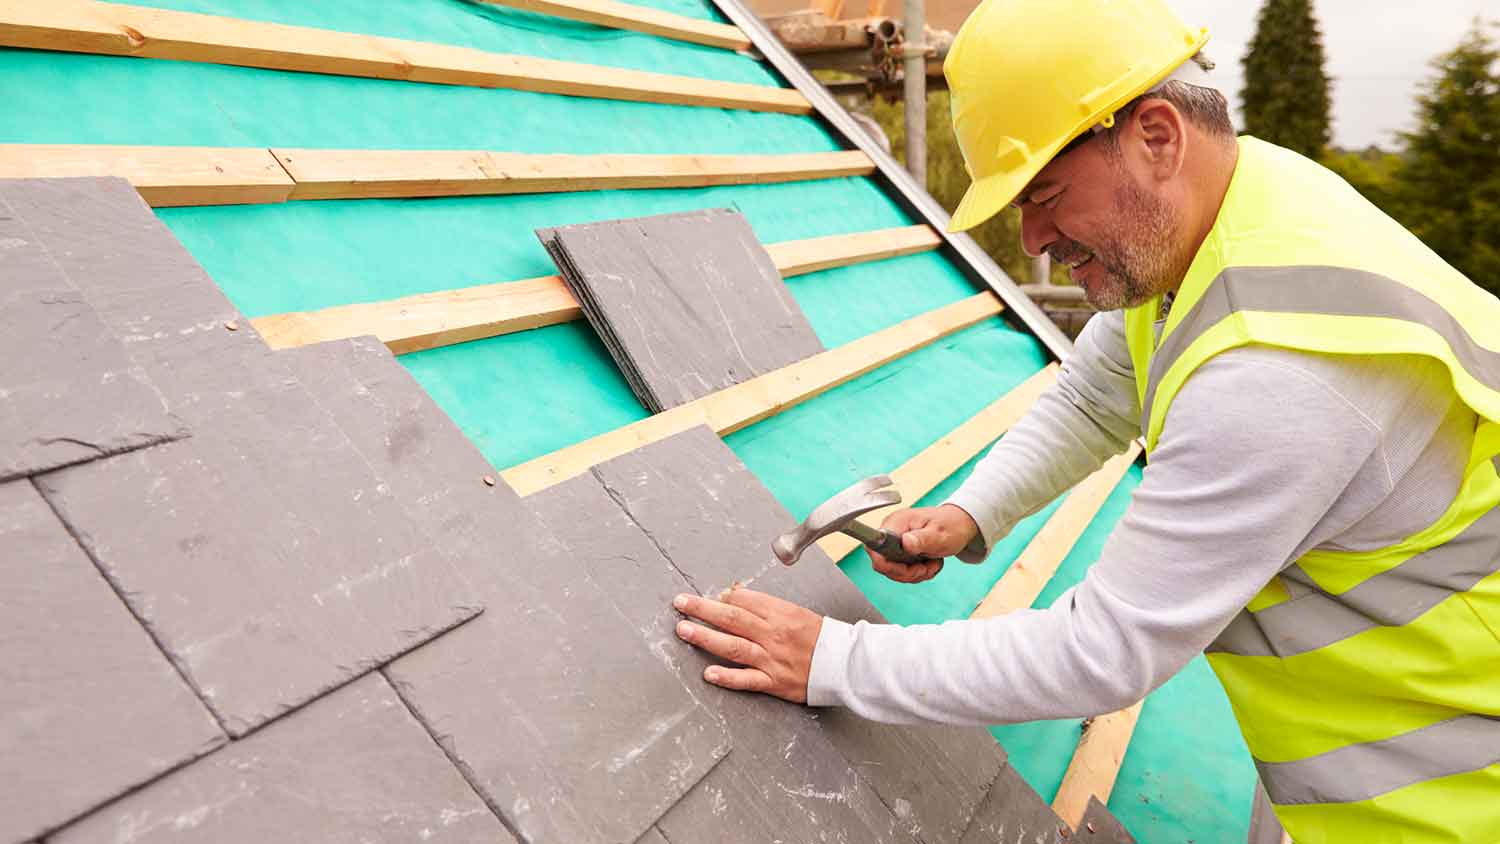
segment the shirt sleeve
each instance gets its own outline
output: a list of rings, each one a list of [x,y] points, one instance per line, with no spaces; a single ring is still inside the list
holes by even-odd
[[[1140,412],[1132,366],[1125,340],[1123,311],[1096,314],[1085,326],[1071,355],[1062,362],[1057,382],[1040,396],[1037,402],[983,458],[965,482],[945,503],[955,504],[969,514],[980,528],[979,537],[957,556],[965,562],[976,563],[1023,518],[1035,512],[1101,466],[1106,459],[1123,451],[1138,432]]]
[[[1380,431],[1341,395],[1305,371],[1229,351],[1204,365],[1189,379],[1170,408],[1160,442],[1129,507],[1084,580],[1044,610],[1022,610],[1002,617],[909,627],[826,621],[813,657],[808,701],[815,705],[843,705],[869,719],[894,723],[996,724],[1105,714],[1135,703],[1178,671],[1219,634],[1233,617],[1287,563],[1367,461],[1380,459]],[[1000,461],[991,461],[1006,472],[1034,471],[1042,455]],[[1089,440],[1102,449],[1116,434],[1102,431]],[[1055,469],[1057,479],[1079,472]]]

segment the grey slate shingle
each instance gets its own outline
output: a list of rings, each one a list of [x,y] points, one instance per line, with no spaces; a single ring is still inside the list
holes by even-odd
[[[132,362],[120,340],[106,326],[43,247],[19,214],[0,198],[0,326],[0,447],[0,481],[179,438],[186,433],[142,367]]]
[[[999,773],[962,840],[964,844],[988,844],[1019,841],[1029,844],[1064,844],[1068,840],[1063,833],[1067,826],[1053,811],[1046,801],[1024,780],[1015,768],[1007,764]]]
[[[387,481],[414,521],[427,526],[436,544],[457,560],[488,608],[482,617],[392,663],[385,672],[489,801],[530,841],[587,842],[630,841],[642,834],[729,751],[728,736],[716,715],[697,703],[563,547],[541,534],[534,520],[504,483],[486,486],[481,478],[498,474],[388,351],[374,338],[360,338],[287,351],[300,376]],[[578,511],[574,518],[587,525],[593,514]]]
[[[914,840],[827,737],[805,708],[761,696],[730,692],[707,685],[700,678],[709,661],[673,634],[678,615],[669,605],[672,597],[689,588],[686,581],[592,475],[582,475],[524,499],[573,558],[580,561],[663,663],[672,669],[695,697],[722,717],[731,735],[733,751],[657,823],[670,842],[712,841],[719,844],[781,840],[911,844]]]
[[[26,225],[195,435],[187,439],[63,469],[39,478],[39,487],[229,732],[237,736],[477,614],[473,591],[406,517],[389,491],[326,413],[266,346],[128,184],[118,179],[14,180],[0,183],[0,197]]]
[[[0,784],[0,842],[15,842],[38,835],[221,744],[226,737],[27,480],[0,483],[0,613],[5,619],[0,640]]]
[[[1096,797],[1092,797],[1073,839],[1079,842],[1093,842],[1097,844],[1136,844],[1134,839],[1128,831]]]
[[[538,234],[592,324],[644,405],[653,412],[669,408],[823,351],[822,345],[782,280],[776,266],[742,215],[727,208],[705,210],[538,230]]]
[[[266,728],[154,783],[83,819],[49,839],[49,844],[87,844],[127,840],[136,844],[193,840],[229,844],[264,844],[268,842],[319,842],[323,844],[361,844],[372,841],[479,842],[515,842],[511,835],[462,778],[379,673],[372,673],[281,719]]]
[[[713,594],[738,581],[844,621],[884,622],[879,613],[827,556],[814,547],[793,567],[782,566],[769,552],[771,539],[795,525],[794,519],[709,428],[699,427],[595,467],[595,474],[666,555],[704,594]],[[1004,752],[985,730],[974,728],[892,726],[870,723],[841,708],[819,711],[823,734],[838,747],[904,823],[928,842],[958,842],[1005,761]]]

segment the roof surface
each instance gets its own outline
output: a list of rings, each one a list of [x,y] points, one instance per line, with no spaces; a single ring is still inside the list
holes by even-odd
[[[121,182],[9,183],[0,262],[29,282],[4,301],[0,415],[3,541],[75,574],[57,583],[17,566],[12,594],[40,596],[0,647],[21,671],[0,695],[0,749],[26,775],[0,819],[29,818],[1,839],[36,835],[140,783],[155,782],[66,833],[118,827],[215,839],[240,821],[210,806],[253,780],[256,801],[317,790],[320,805],[350,807],[342,826],[376,802],[412,807],[412,831],[435,817],[487,837],[501,819],[521,834],[520,815],[549,830],[661,828],[672,842],[673,805],[719,817],[703,784],[745,767],[735,783],[788,785],[776,812],[829,803],[770,773],[764,733],[736,733],[688,666],[688,648],[651,637],[673,591],[671,549],[631,507],[628,483],[607,468],[523,500],[484,476],[647,416],[588,325],[577,321],[393,358],[372,339],[270,353],[246,318],[545,275],[554,271],[533,229],[673,211],[735,207],[765,243],[921,223],[882,179],[847,177],[783,184],[411,200],[385,199],[146,209]],[[818,117],[640,103],[166,61],[0,49],[0,142],[664,153],[784,153],[841,150],[850,142]],[[713,443],[703,430],[609,464],[668,473],[689,458],[737,480],[732,492],[756,511],[756,556],[729,579],[759,573],[769,538],[854,479],[899,465],[1034,373],[1048,354],[1028,333],[992,318]],[[998,728],[1013,765],[980,732],[918,742],[901,730],[811,721],[776,736],[823,736],[817,782],[859,783],[837,815],[854,831],[889,816],[943,841],[979,805],[990,829],[1046,807],[1002,794],[1053,793],[1079,736],[1077,721]],[[161,6],[743,82],[783,83],[756,57],[452,0],[394,4],[162,0]],[[1111,805],[1144,839],[1241,836],[1248,821],[1250,770],[1214,682],[1201,662],[1149,700]],[[833,348],[976,293],[971,273],[947,250],[810,273],[787,283],[823,344]],[[839,564],[858,589],[766,580],[839,607],[910,623],[961,617],[980,600],[1052,509],[1020,524],[986,567],[958,567],[915,589],[882,582],[858,552]],[[1080,579],[1140,476],[1135,470],[1107,503],[1038,605]],[[603,743],[630,740],[667,712],[683,715],[663,733],[684,750],[643,752],[612,772]],[[941,800],[854,762],[905,755],[954,786]],[[665,571],[643,597],[606,578],[615,560]],[[347,761],[341,776],[299,774],[304,746]],[[724,557],[708,531],[682,537],[682,556]],[[380,772],[427,765],[435,772],[427,792]],[[722,19],[699,0],[655,4],[692,17]],[[657,486],[687,496],[699,468]],[[408,737],[376,750],[359,729]],[[495,798],[521,783],[528,811]],[[500,743],[491,732],[517,724],[534,729]],[[720,588],[725,571],[703,573],[702,589]],[[939,500],[966,471],[930,494]]]

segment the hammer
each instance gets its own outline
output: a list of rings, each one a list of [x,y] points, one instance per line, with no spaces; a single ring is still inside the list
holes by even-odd
[[[910,554],[904,550],[899,535],[887,530],[871,528],[856,519],[864,513],[901,502],[901,496],[888,475],[881,474],[866,478],[835,495],[813,510],[803,523],[772,541],[772,550],[776,557],[786,565],[795,564],[805,549],[823,537],[836,532],[841,532],[859,541],[869,549],[892,561],[907,564],[930,561],[931,557]]]

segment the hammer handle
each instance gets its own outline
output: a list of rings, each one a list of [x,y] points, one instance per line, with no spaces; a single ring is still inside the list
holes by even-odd
[[[857,520],[852,520],[841,531],[858,540],[868,548],[893,562],[908,564],[927,562],[933,559],[924,555],[907,553],[903,547],[900,535],[887,530],[872,528]]]

